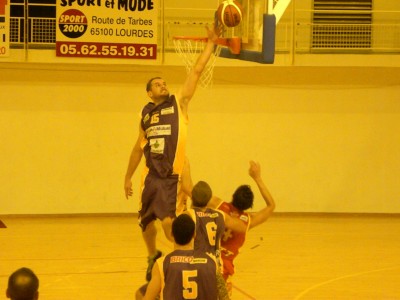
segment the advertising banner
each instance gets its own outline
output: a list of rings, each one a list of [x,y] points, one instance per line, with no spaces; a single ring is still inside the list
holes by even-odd
[[[10,16],[9,5],[6,0],[0,0],[0,57],[5,57],[9,56],[10,49],[9,44],[9,30]]]
[[[65,57],[110,58],[132,59],[144,59],[155,60],[157,56],[158,22],[160,0],[57,0],[56,56]]]

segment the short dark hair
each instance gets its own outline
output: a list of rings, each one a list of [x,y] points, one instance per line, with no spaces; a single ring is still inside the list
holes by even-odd
[[[35,299],[39,286],[39,282],[38,278],[31,269],[23,267],[17,270],[11,274],[8,281],[8,285],[7,292],[9,296],[12,300],[31,300]]]
[[[192,239],[194,235],[195,231],[195,224],[192,218],[192,217],[187,214],[184,213],[180,215],[175,219],[174,220],[172,224],[172,232],[175,242],[180,245],[185,245],[189,243]]]
[[[242,185],[237,188],[232,197],[232,202],[233,206],[242,211],[244,211],[248,209],[253,207],[254,195],[249,185]]]
[[[158,79],[163,79],[160,77],[154,77],[150,79],[149,80],[146,85],[146,90],[147,92],[151,90],[151,87],[153,80]]]
[[[192,193],[192,204],[197,207],[202,207],[200,208],[207,206],[207,205],[210,200],[212,196],[212,192],[211,188],[207,183],[203,181],[200,181],[193,186]]]

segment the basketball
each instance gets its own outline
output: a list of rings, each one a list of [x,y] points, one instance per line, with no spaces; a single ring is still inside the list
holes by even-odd
[[[235,0],[224,0],[219,6],[217,12],[218,21],[227,27],[234,27],[239,25],[242,20],[242,8],[240,4],[240,3]]]

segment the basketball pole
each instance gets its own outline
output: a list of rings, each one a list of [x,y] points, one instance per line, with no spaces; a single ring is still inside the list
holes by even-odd
[[[295,65],[295,61],[296,39],[296,25],[295,27],[296,21],[296,8],[295,10],[296,4],[296,0],[292,0],[293,5],[292,6],[292,36],[291,55],[291,64],[294,65]]]

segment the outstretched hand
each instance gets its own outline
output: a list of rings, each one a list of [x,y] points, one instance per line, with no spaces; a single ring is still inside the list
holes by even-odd
[[[249,175],[255,180],[261,177],[261,171],[260,164],[258,162],[250,161]]]
[[[206,25],[207,35],[208,39],[214,42],[215,43],[218,39],[222,33],[223,29],[223,25],[221,24],[217,25],[214,23],[213,22],[213,26],[211,29],[207,26]]]

